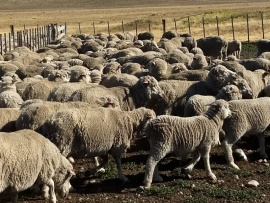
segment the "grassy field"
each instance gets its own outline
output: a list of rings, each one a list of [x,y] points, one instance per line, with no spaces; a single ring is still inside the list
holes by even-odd
[[[167,1],[163,0],[150,1],[120,0],[113,1],[99,0],[82,0],[78,1],[66,0],[55,1],[49,0],[45,1],[37,0],[9,0],[1,3],[0,14],[0,33],[9,32],[10,25],[14,25],[15,30],[22,30],[24,26],[28,29],[38,25],[42,26],[51,23],[56,23],[60,24],[67,23],[69,35],[81,32],[90,34],[94,34],[93,21],[95,25],[95,33],[102,32],[108,33],[108,21],[111,33],[122,32],[122,20],[124,27],[124,31],[129,31],[135,33],[135,21],[137,21],[138,28],[138,32],[148,31],[150,21],[150,28],[158,40],[162,34],[162,19],[166,19],[166,30],[174,30],[176,25],[177,32],[184,33],[189,32],[188,21],[187,16],[190,16],[190,32],[196,38],[203,37],[202,17],[204,17],[205,23],[205,35],[218,35],[217,29],[216,18],[218,16],[219,28],[219,34],[224,36],[229,39],[233,39],[232,29],[231,14],[234,18],[234,22],[235,38],[245,41],[248,41],[247,30],[247,14],[249,13],[250,41],[254,41],[258,39],[262,38],[262,25],[260,12],[263,12],[265,38],[270,38],[270,1],[264,1],[248,0],[244,1],[198,0],[194,1],[172,0]]]

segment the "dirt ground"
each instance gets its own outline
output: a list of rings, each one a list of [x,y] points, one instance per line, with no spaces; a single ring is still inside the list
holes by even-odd
[[[58,198],[58,203],[81,203],[85,202],[94,203],[139,203],[143,202],[160,203],[167,202],[208,203],[230,203],[247,202],[266,203],[270,202],[270,169],[268,163],[263,163],[257,151],[258,145],[257,138],[251,138],[240,140],[239,146],[243,148],[249,159],[248,163],[236,158],[236,163],[242,169],[239,171],[233,170],[226,165],[226,161],[221,147],[215,147],[211,153],[211,168],[220,181],[214,184],[207,180],[203,164],[199,162],[190,176],[181,173],[180,166],[185,165],[178,157],[169,156],[160,162],[159,167],[161,174],[164,179],[164,183],[154,183],[149,191],[142,191],[137,188],[143,184],[144,168],[147,158],[147,141],[143,140],[127,152],[122,159],[124,172],[131,181],[125,184],[118,180],[115,164],[112,158],[106,168],[106,172],[94,175],[86,178],[85,173],[89,167],[93,166],[92,160],[86,159],[78,159],[74,165],[77,175],[70,181],[76,190],[72,192],[67,199]],[[106,22],[110,21],[112,27],[123,20],[129,22],[140,19],[152,20],[157,23],[152,28],[157,37],[162,33],[159,22],[162,18],[170,19],[179,18],[192,14],[223,12],[227,14],[240,12],[245,13],[262,11],[266,13],[270,10],[270,2],[253,0],[236,2],[227,0],[221,1],[216,0],[192,1],[174,0],[166,1],[162,0],[148,1],[124,1],[120,0],[112,1],[102,0],[82,1],[62,0],[57,2],[50,0],[46,1],[36,0],[14,0],[1,3],[0,14],[0,32],[8,32],[11,24],[17,29],[22,29],[24,24],[29,28],[39,25],[45,25],[52,22],[68,23],[68,34],[78,33],[78,22],[80,22],[83,32],[93,32],[90,28],[93,22],[105,23],[104,27],[97,25],[97,32],[105,29]],[[40,195],[28,190],[19,194],[19,203],[44,203]],[[254,179],[260,183],[258,187],[248,187],[247,182]],[[258,38],[261,34],[256,27],[252,32],[256,32]],[[245,27],[239,33],[244,36]],[[269,23],[267,18],[264,23]],[[145,28],[139,28],[142,32]],[[4,203],[8,200],[0,200]],[[138,146],[145,146],[139,149]]]

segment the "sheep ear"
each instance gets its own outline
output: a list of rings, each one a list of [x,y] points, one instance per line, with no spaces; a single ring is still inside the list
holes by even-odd
[[[73,176],[77,175],[75,173],[75,169],[68,169],[67,173],[68,171],[68,175],[69,173],[72,177]]]

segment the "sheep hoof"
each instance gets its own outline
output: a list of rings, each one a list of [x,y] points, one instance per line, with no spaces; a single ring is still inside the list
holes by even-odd
[[[159,176],[154,177],[153,180],[155,182],[163,182],[163,178],[162,177],[158,175]]]
[[[97,170],[97,173],[105,173],[105,169],[103,168],[99,168],[101,169]]]
[[[240,170],[240,168],[234,163],[230,163],[229,165],[235,169]]]

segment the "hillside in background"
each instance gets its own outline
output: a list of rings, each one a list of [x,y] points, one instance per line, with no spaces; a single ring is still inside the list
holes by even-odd
[[[182,6],[192,5],[190,6],[199,5],[223,4],[232,3],[241,3],[264,2],[269,2],[264,0],[239,0],[235,1],[229,0],[146,0],[148,1],[142,0],[113,0],[115,1],[109,0],[73,0],[1,0],[0,3],[1,3],[0,10],[30,10],[35,9],[33,10],[52,9],[69,9],[82,8],[86,9],[107,8],[132,7],[163,6],[172,6],[176,5],[179,6],[184,5]]]

